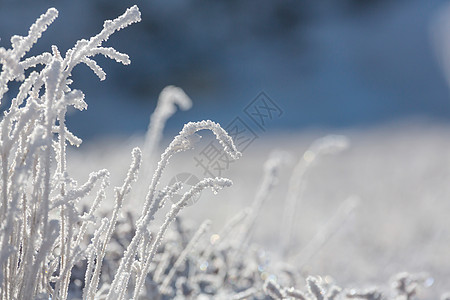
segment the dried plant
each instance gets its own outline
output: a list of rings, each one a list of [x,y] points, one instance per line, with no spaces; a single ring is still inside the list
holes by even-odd
[[[211,130],[226,154],[234,161],[241,156],[230,136],[220,125],[209,120],[187,123],[161,155],[154,172],[151,167],[151,160],[158,148],[165,122],[176,110],[176,105],[186,111],[193,103],[180,88],[169,86],[162,91],[155,111],[151,118],[143,152],[138,148],[132,149],[130,166],[121,186],[113,188],[114,199],[109,199],[110,175],[106,169],[92,172],[85,183],[79,184],[69,174],[66,160],[68,144],[79,147],[82,141],[67,129],[65,117],[70,106],[83,111],[87,106],[82,91],[72,88],[71,72],[79,64],[84,63],[103,81],[106,74],[92,57],[100,54],[126,65],[130,63],[129,56],[103,44],[113,33],[139,21],[141,17],[136,5],[114,20],[105,22],[101,32],[88,40],[80,40],[63,56],[55,45],[50,52],[26,58],[28,52],[58,15],[57,9],[51,8],[32,25],[27,36],[12,36],[10,49],[0,48],[0,100],[4,103],[12,81],[19,81],[19,88],[0,122],[1,199],[0,206],[0,299],[163,299],[291,299],[314,300],[353,299],[414,299],[425,284],[427,276],[402,273],[394,278],[390,288],[376,288],[364,290],[343,289],[319,276],[303,276],[302,265],[321,249],[355,206],[353,201],[345,202],[335,215],[300,254],[302,263],[295,266],[275,264],[268,253],[253,245],[251,240],[253,229],[262,221],[257,218],[276,187],[284,159],[282,155],[271,156],[265,165],[263,180],[252,205],[233,216],[219,233],[209,235],[210,220],[203,222],[197,230],[190,230],[179,218],[180,213],[197,194],[210,187],[214,193],[233,184],[228,178],[203,178],[170,207],[163,222],[154,232],[151,228],[157,212],[181,190],[181,182],[159,188],[164,170],[174,154],[194,148],[200,130]],[[292,232],[293,216],[307,169],[323,154],[338,152],[347,146],[347,140],[339,136],[329,136],[314,143],[299,161],[290,180],[283,226],[281,232],[283,253],[287,252]],[[140,216],[129,213],[121,218],[123,203],[131,196],[142,197],[143,207]],[[99,212],[100,205],[107,200],[115,205],[105,216]],[[85,210],[79,203],[86,198],[94,200]],[[143,173],[143,180],[138,181],[139,173]],[[169,227],[176,221],[176,229]]]
[[[150,264],[168,227],[189,198],[205,188],[210,187],[216,192],[220,188],[232,185],[231,181],[223,178],[206,178],[194,187],[172,208],[150,248],[145,244],[153,241],[149,237],[147,227],[165,198],[169,198],[179,189],[179,185],[167,187],[159,194],[155,192],[165,165],[173,154],[192,148],[191,140],[196,131],[207,129],[212,130],[226,151],[234,160],[240,156],[228,134],[216,123],[208,121],[187,124],[163,154],[152,180],[141,218],[110,287],[101,280],[102,267],[108,246],[115,231],[122,205],[137,178],[141,163],[141,151],[137,148],[133,150],[130,168],[122,186],[115,188],[115,205],[110,216],[100,219],[96,213],[100,203],[106,199],[106,190],[109,185],[109,173],[105,170],[92,173],[85,184],[80,185],[68,175],[66,163],[67,142],[78,147],[81,143],[81,139],[72,134],[65,124],[65,115],[70,106],[80,110],[88,108],[81,90],[71,88],[71,73],[75,66],[83,62],[103,81],[107,75],[92,57],[100,54],[124,64],[130,64],[129,56],[103,44],[113,33],[139,21],[141,17],[137,6],[133,6],[117,19],[105,22],[101,32],[88,40],[80,40],[63,56],[56,46],[52,46],[52,52],[24,58],[28,52],[58,15],[57,9],[51,8],[32,25],[27,36],[12,36],[11,41],[12,49],[0,48],[0,61],[2,68],[0,75],[0,97],[4,103],[11,80],[21,82],[17,95],[11,102],[0,123],[1,151],[0,254],[0,299],[31,299],[36,298],[67,299],[74,266],[85,260],[86,266],[82,299],[95,299],[107,289],[109,300],[128,296],[128,279],[131,272],[131,265],[141,264],[140,279],[136,284],[134,295],[138,296]],[[174,87],[168,87],[161,92],[160,102],[152,118],[145,149],[148,158],[154,150],[154,144],[158,143],[164,123],[174,111],[174,102],[186,110],[192,104],[182,90]],[[80,201],[96,191],[97,195],[89,211],[83,214],[78,205]],[[96,227],[88,245],[82,243],[88,236],[88,226]],[[139,250],[142,261],[135,261]]]

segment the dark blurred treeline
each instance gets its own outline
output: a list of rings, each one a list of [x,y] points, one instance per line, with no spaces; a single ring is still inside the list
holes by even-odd
[[[160,90],[168,84],[175,84],[184,88],[198,106],[195,111],[180,116],[180,121],[202,118],[209,114],[217,120],[226,120],[240,113],[242,107],[262,90],[266,91],[288,112],[275,126],[297,129],[312,126],[358,126],[366,122],[375,123],[410,115],[446,119],[450,109],[446,83],[434,59],[428,36],[429,22],[445,1],[395,0],[303,0],[264,0],[252,1],[230,0],[203,1],[197,0],[162,0],[134,1],[90,0],[66,1],[32,0],[0,0],[0,46],[9,47],[9,37],[13,34],[24,34],[31,23],[49,7],[54,6],[60,11],[60,16],[36,46],[33,53],[48,51],[51,44],[57,44],[63,52],[73,45],[77,39],[93,36],[101,29],[103,20],[115,18],[131,5],[138,4],[142,13],[142,22],[114,35],[107,44],[130,55],[133,64],[125,67],[103,58],[97,59],[108,75],[107,80],[99,85],[98,80],[86,67],[79,67],[74,73],[75,86],[81,88],[91,100],[93,111],[74,117],[74,124],[86,136],[96,134],[91,123],[97,122],[98,133],[113,131],[141,131],[145,129],[148,117]],[[133,120],[121,126],[117,116],[120,112],[124,119],[131,116]],[[107,109],[99,109],[106,101],[110,101]],[[77,126],[75,121],[85,124]]]

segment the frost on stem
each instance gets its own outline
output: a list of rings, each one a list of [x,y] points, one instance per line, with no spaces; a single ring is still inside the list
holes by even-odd
[[[146,259],[144,264],[140,275],[136,281],[134,292],[133,299],[138,299],[139,295],[144,283],[146,275],[148,274],[149,267],[152,260],[169,226],[175,219],[181,210],[185,207],[192,197],[198,194],[203,190],[210,187],[215,194],[221,189],[232,185],[232,181],[228,179],[224,178],[205,178],[198,183],[185,193],[182,197],[177,203],[172,205],[171,210],[167,214],[165,219],[158,232],[150,250],[150,252]]]
[[[248,219],[249,215],[253,212],[251,208],[246,208],[235,215],[229,220],[227,222],[219,233],[214,237],[217,237],[217,240],[211,241],[208,245],[204,250],[202,255],[199,260],[199,263],[202,264],[207,263],[210,257],[214,250],[218,248],[222,243],[224,243],[230,235],[232,231],[236,229],[236,227]],[[228,244],[231,245],[233,238],[228,238]]]
[[[391,285],[394,290],[399,298],[403,297],[407,300],[414,299],[420,287],[425,286],[425,282],[430,277],[425,274],[411,274],[407,272],[401,272],[394,276],[394,277],[391,281]]]
[[[164,279],[159,290],[163,293],[169,293],[167,290],[169,285],[173,278],[175,274],[181,267],[187,257],[197,245],[200,239],[206,232],[210,228],[211,224],[211,220],[205,220],[201,225],[194,235],[185,248],[178,257],[170,270],[168,274]]]
[[[94,188],[96,183],[101,180],[109,178],[110,174],[108,170],[104,169],[99,171],[90,173],[88,181],[78,188],[71,189],[63,196],[59,195],[52,200],[52,204],[51,209],[53,209],[65,205],[69,202],[74,200],[81,199],[89,195]]]
[[[157,106],[155,110],[151,115],[148,130],[145,137],[144,150],[145,160],[149,160],[151,159],[155,149],[159,144],[166,121],[176,112],[176,106],[183,110],[189,110],[192,106],[192,101],[181,88],[173,86],[166,86],[161,92],[159,96]]]
[[[143,152],[143,173],[140,180],[141,184],[137,186],[137,191],[133,193],[139,197],[145,193],[144,187],[145,188],[149,179],[151,178],[151,169],[152,160],[156,150],[160,143],[165,125],[167,121],[176,111],[177,106],[182,110],[189,110],[192,106],[192,101],[181,88],[173,86],[167,86],[161,91],[156,108],[150,117],[150,121],[147,132],[145,136]]]
[[[236,253],[234,255],[236,260],[243,255],[243,251],[246,251],[253,235],[256,224],[257,218],[260,214],[262,208],[265,203],[272,195],[273,191],[277,185],[282,165],[286,163],[287,157],[286,153],[276,151],[272,153],[264,165],[264,172],[262,182],[259,187],[252,205],[249,209],[249,213],[242,225],[239,233],[235,240]]]
[[[254,296],[258,291],[256,288],[252,287],[237,294],[232,296],[231,299],[232,300],[238,300],[251,299],[250,297]]]
[[[336,154],[348,148],[349,142],[345,136],[333,135],[328,135],[313,142],[300,159],[294,169],[290,178],[282,220],[281,241],[281,252],[285,255],[287,254],[290,240],[292,235],[295,212],[299,201],[301,200],[304,187],[305,175],[312,165],[313,166],[323,155]]]
[[[280,300],[285,298],[285,294],[283,290],[280,286],[280,285],[273,281],[274,280],[267,279],[264,284],[263,287],[264,292],[268,295],[274,299],[280,299]]]
[[[91,259],[88,265],[88,271],[92,272],[92,276],[86,273],[86,285],[83,294],[83,299],[92,299],[96,295],[98,286],[100,281],[100,274],[103,261],[106,254],[106,249],[116,226],[119,214],[122,207],[125,196],[130,192],[132,183],[136,181],[141,162],[141,152],[139,148],[134,148],[132,151],[132,161],[125,179],[123,185],[115,190],[116,194],[115,205],[113,209],[112,216],[105,231],[105,235],[102,242],[98,247],[97,251],[95,265]]]
[[[312,258],[320,252],[320,251],[344,225],[358,206],[360,202],[359,198],[353,195],[341,203],[338,208],[325,224],[319,229],[312,239],[310,239],[306,245],[299,251],[291,251],[293,255],[289,256],[290,261],[295,261],[295,264],[300,268],[304,267]]]
[[[167,165],[170,159],[175,153],[192,149],[198,138],[197,132],[201,130],[210,130],[215,134],[216,138],[222,146],[225,152],[234,160],[238,159],[241,155],[234,144],[232,139],[224,129],[219,124],[209,120],[196,122],[190,122],[184,125],[183,129],[180,132],[173,140],[163,153],[155,171],[151,182],[144,206],[143,213],[141,219],[142,220],[147,217],[148,212],[151,206],[156,206],[153,200],[155,191],[161,177],[163,171]]]
[[[83,93],[70,87],[72,83],[71,74],[74,67],[81,63],[88,64],[100,78],[104,80],[104,73],[92,58],[99,53],[125,65],[130,63],[128,56],[102,44],[114,32],[140,20],[140,13],[136,5],[115,20],[106,22],[102,31],[91,39],[78,41],[74,47],[62,55],[56,46],[51,46],[51,51],[27,58],[23,58],[58,15],[58,11],[52,7],[31,26],[27,36],[12,36],[11,41],[12,49],[0,48],[0,98],[3,102],[10,81],[19,81],[18,93],[4,113],[0,123],[1,194],[0,205],[0,299],[32,299],[39,297],[67,300],[72,266],[83,258],[84,252],[80,245],[85,236],[88,224],[96,221],[94,213],[105,196],[109,173],[105,170],[92,174],[86,184],[79,186],[70,178],[66,168],[66,150],[67,142],[78,147],[82,141],[68,130],[65,123],[65,116],[69,106],[82,111],[87,108]],[[77,201],[90,195],[98,181],[102,182],[99,192],[88,215],[82,216],[75,206]],[[117,195],[121,198],[128,193],[136,171],[132,170],[129,179]],[[134,151],[134,156],[140,160],[140,154]],[[56,248],[59,254],[53,254]],[[100,243],[100,249],[105,245]]]
[[[349,299],[355,299],[376,300],[380,300],[385,299],[385,298],[382,292],[377,289],[379,288],[370,288],[363,290],[359,290],[351,289],[347,291],[345,296]]]
[[[21,36],[15,35],[11,37],[11,42],[12,48],[10,49],[0,48],[0,64],[2,64],[2,71],[0,74],[0,101],[9,88],[7,86],[10,81],[17,80],[23,81],[25,78],[24,71],[28,66],[24,66],[21,64],[21,60],[24,56],[32,47],[42,35],[42,34],[47,28],[58,16],[58,11],[54,8],[49,8],[46,13],[40,16],[30,28],[27,36]],[[37,57],[35,63],[42,61]]]
[[[209,120],[204,121],[187,123],[180,132],[173,140],[163,153],[152,178],[145,201],[141,216],[137,223],[136,233],[133,237],[124,254],[120,262],[119,267],[111,286],[108,296],[109,300],[118,296],[113,293],[117,286],[120,276],[128,282],[128,277],[123,277],[121,273],[130,273],[134,257],[137,255],[140,242],[151,221],[152,221],[164,198],[156,196],[156,189],[159,183],[163,171],[169,162],[170,158],[176,153],[192,149],[198,137],[195,133],[201,130],[211,130],[214,134],[226,153],[233,159],[238,159],[241,155],[234,144],[232,139],[224,129],[218,124]],[[192,188],[181,201],[184,199],[190,199],[195,195],[199,193],[198,189],[202,190],[204,183],[214,189],[222,184],[226,185],[228,181],[223,182],[224,179],[213,179],[209,178],[202,181]],[[193,195],[188,195],[190,191]]]
[[[163,190],[156,195],[154,209],[150,211],[142,221],[137,224],[138,225],[136,233],[133,237],[131,242],[124,253],[108,293],[108,299],[121,299],[115,291],[118,290],[118,284],[124,284],[126,289],[128,286],[128,281],[132,266],[135,261],[134,257],[140,253],[140,257],[143,258],[148,256],[150,251],[146,249],[148,245],[143,245],[139,239],[140,234],[143,240],[148,233],[148,225],[152,219],[151,216],[155,214],[158,209],[162,207],[161,203],[165,202],[167,198],[170,198],[180,190],[182,186],[181,182],[176,182],[174,185],[165,187]]]
[[[291,297],[295,299],[303,300],[307,300],[307,298],[303,292],[292,287],[290,288],[285,289],[285,292],[288,297]]]
[[[114,49],[109,47],[101,47],[102,43],[108,40],[113,33],[141,20],[140,11],[136,5],[128,9],[124,14],[114,20],[108,20],[104,22],[103,29],[100,33],[88,40],[81,39],[76,43],[75,47],[67,51],[66,56],[66,62],[67,68],[65,72],[70,74],[71,71],[74,66],[79,63],[83,63],[90,67],[97,76],[102,80],[104,80],[106,75],[99,65],[94,61],[90,57],[100,54],[125,65],[129,64],[130,62],[128,55],[121,53]]]
[[[325,298],[325,293],[323,289],[320,285],[319,279],[313,276],[309,276],[306,280],[308,289],[310,293],[310,294],[314,296],[316,300],[324,300]]]

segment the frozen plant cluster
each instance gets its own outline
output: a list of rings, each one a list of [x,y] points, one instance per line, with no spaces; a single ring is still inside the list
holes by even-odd
[[[174,228],[169,231],[166,238],[157,251],[151,264],[144,287],[139,299],[157,299],[161,300],[176,299],[221,299],[225,300],[250,299],[268,300],[273,299],[327,300],[363,300],[379,300],[383,299],[402,300],[423,299],[419,297],[421,289],[428,287],[431,283],[428,274],[418,274],[400,273],[391,278],[386,286],[357,289],[340,287],[334,279],[329,276],[314,276],[302,274],[293,266],[279,261],[270,253],[255,245],[250,245],[244,250],[241,246],[242,240],[235,238],[242,228],[246,228],[245,224],[249,217],[251,209],[249,208],[229,220],[218,233],[212,234],[210,229],[211,221],[206,220],[196,228],[188,225],[181,219],[177,217]],[[130,241],[136,229],[133,216],[129,214],[127,218],[119,223],[118,234],[114,236],[111,242],[114,246],[105,273],[116,268],[125,244]],[[444,295],[441,299],[449,299]]]
[[[66,148],[68,144],[79,146],[82,140],[72,134],[65,124],[65,116],[69,106],[81,110],[87,108],[82,91],[71,88],[71,73],[74,67],[81,63],[87,64],[102,81],[106,75],[92,57],[100,54],[124,64],[130,64],[128,56],[110,47],[104,47],[103,43],[115,32],[141,20],[138,6],[133,6],[115,20],[105,22],[101,32],[88,40],[80,40],[63,56],[55,45],[51,52],[25,58],[28,52],[58,15],[57,9],[50,9],[32,25],[27,36],[12,36],[11,41],[12,49],[0,48],[0,60],[2,67],[0,78],[0,97],[4,100],[11,80],[20,82],[19,91],[4,114],[0,124],[1,148],[0,256],[0,299],[68,299],[72,271],[75,265],[82,261],[86,262],[82,295],[84,299],[98,298],[104,292],[107,299],[127,299],[131,290],[134,300],[138,298],[153,258],[167,229],[188,201],[206,187],[215,191],[231,185],[231,181],[224,178],[205,178],[193,187],[172,207],[155,238],[150,238],[148,227],[156,212],[181,187],[178,183],[157,193],[157,187],[164,168],[173,154],[192,148],[192,137],[198,130],[211,130],[232,158],[237,159],[240,155],[227,133],[217,124],[211,121],[188,123],[163,154],[149,186],[144,208],[134,236],[123,254],[118,268],[109,285],[101,280],[101,271],[108,244],[114,232],[124,199],[129,193],[140,169],[142,154],[138,147],[133,150],[130,168],[122,186],[114,188],[115,205],[109,217],[99,218],[95,212],[106,197],[106,190],[109,185],[109,174],[106,169],[91,173],[87,182],[78,185],[68,174],[66,164]],[[171,99],[177,96],[178,89],[165,89],[164,93],[170,93],[168,103],[163,96],[161,112],[155,116],[156,123],[161,124],[164,118],[172,113]],[[97,189],[95,200],[87,212],[82,212],[76,203]],[[130,275],[135,275],[134,286],[129,286]],[[89,237],[88,229],[92,224],[96,229]],[[157,126],[156,134],[150,131],[152,139],[158,139]],[[90,243],[84,244],[85,238],[90,238]]]
[[[228,133],[218,124],[208,120],[187,123],[162,154],[155,170],[151,173],[149,161],[157,148],[165,122],[175,112],[177,104],[181,109],[190,109],[191,101],[181,89],[170,86],[163,90],[151,120],[143,152],[138,148],[132,149],[130,166],[121,186],[112,188],[114,199],[107,199],[110,186],[108,169],[92,172],[86,182],[79,184],[68,173],[66,161],[67,145],[78,146],[83,142],[66,128],[65,117],[70,106],[82,111],[87,108],[82,91],[72,88],[71,72],[79,63],[84,63],[103,81],[106,75],[93,58],[100,54],[126,65],[130,63],[129,56],[103,44],[113,33],[139,21],[141,17],[136,5],[114,20],[105,22],[101,32],[90,39],[79,41],[63,55],[55,45],[51,51],[35,56],[25,56],[58,15],[57,9],[50,9],[31,26],[27,36],[12,36],[10,49],[0,48],[0,98],[4,106],[12,80],[19,83],[18,91],[5,111],[0,123],[1,186],[0,205],[0,299],[172,299],[337,299],[413,299],[419,286],[426,283],[426,277],[400,274],[393,280],[392,290],[377,289],[358,291],[338,288],[330,279],[308,276],[302,284],[302,275],[292,265],[270,264],[266,253],[252,245],[251,238],[260,210],[278,182],[278,173],[285,159],[280,153],[270,158],[264,167],[264,179],[252,205],[230,220],[220,233],[206,238],[211,222],[207,219],[192,234],[178,218],[180,211],[204,189],[211,188],[214,193],[233,184],[228,178],[203,178],[170,207],[163,222],[155,233],[150,230],[156,214],[181,188],[181,183],[159,188],[161,175],[174,154],[194,148],[200,130],[211,130],[226,153],[234,160],[241,156]],[[290,185],[285,218],[287,222],[283,238],[284,255],[288,253],[292,218],[290,214],[301,191],[304,174],[320,155],[337,152],[346,147],[345,138],[333,136],[317,141],[305,154],[296,167]],[[141,216],[128,215],[128,222],[121,219],[122,205],[128,196],[141,194],[132,190],[145,188],[145,194]],[[319,238],[312,240],[308,253],[316,252],[354,205],[345,202],[342,210]],[[98,213],[101,202],[115,203],[106,217]],[[87,210],[81,209],[80,201],[88,197],[95,199]],[[143,179],[135,186],[139,173],[144,173]],[[177,230],[171,230],[170,225],[176,223]],[[306,289],[298,289],[306,284]]]

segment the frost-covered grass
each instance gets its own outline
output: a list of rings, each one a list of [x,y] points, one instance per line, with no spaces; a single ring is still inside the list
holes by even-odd
[[[193,103],[180,88],[169,86],[162,91],[141,150],[136,146],[125,156],[122,143],[93,144],[88,152],[68,152],[68,145],[79,147],[82,141],[66,128],[65,117],[68,108],[87,109],[81,90],[71,88],[71,71],[80,63],[86,64],[102,81],[106,75],[92,58],[100,54],[124,64],[130,64],[128,56],[102,44],[114,33],[140,20],[140,10],[134,5],[114,21],[105,21],[102,31],[88,40],[81,40],[63,55],[55,45],[50,52],[26,58],[27,53],[57,16],[57,9],[50,9],[37,20],[25,37],[15,36],[11,38],[12,49],[0,48],[0,97],[7,107],[0,124],[1,145],[0,258],[0,299],[5,299],[270,299],[412,299],[428,295],[421,290],[440,280],[422,272],[444,270],[448,264],[440,252],[446,245],[446,222],[436,210],[448,208],[438,200],[447,194],[440,180],[448,177],[443,159],[418,181],[403,181],[403,175],[415,180],[414,172],[428,171],[423,153],[408,160],[411,148],[402,144],[400,137],[379,155],[373,140],[365,140],[347,153],[348,139],[337,135],[326,136],[300,148],[290,136],[286,147],[302,151],[265,153],[264,147],[255,143],[252,160],[236,161],[242,156],[228,133],[218,124],[209,120],[187,123],[164,150],[160,150],[163,126],[177,108],[189,109]],[[185,191],[181,182],[166,185],[171,175],[181,171],[192,171],[192,153],[201,143],[199,133],[218,142],[223,151],[233,163],[226,177],[202,178]],[[389,284],[372,288],[348,289],[339,287],[340,282],[349,284],[367,279],[386,283],[395,272]],[[418,207],[422,196],[434,192],[432,200]],[[414,274],[402,272],[393,264],[413,268]],[[421,210],[431,204],[429,215],[422,220]],[[19,81],[19,91],[9,90],[12,81]],[[382,269],[374,263],[383,261],[391,264]],[[95,170],[97,164],[105,164],[108,169]],[[9,103],[4,95],[16,93]],[[403,263],[402,259],[413,260],[416,264]],[[395,192],[407,190],[397,199]],[[375,218],[371,216],[378,206],[379,213]],[[362,147],[365,158],[357,157]],[[386,199],[384,191],[395,193]],[[190,204],[200,195],[199,203]],[[370,172],[379,169],[380,174]],[[101,153],[107,151],[109,158]]]
[[[447,183],[450,177],[450,158],[447,153],[450,143],[448,127],[419,123],[405,123],[388,125],[370,130],[344,131],[350,142],[349,148],[339,154],[326,156],[311,168],[305,178],[306,186],[295,213],[294,229],[290,245],[291,256],[280,255],[282,217],[290,178],[296,161],[310,146],[313,141],[325,133],[319,131],[290,134],[265,135],[246,151],[226,174],[234,183],[232,187],[215,196],[211,193],[203,193],[197,204],[186,208],[182,214],[180,221],[191,236],[205,219],[212,220],[211,228],[204,238],[204,242],[221,236],[224,226],[246,213],[245,208],[250,207],[261,182],[263,165],[275,147],[291,154],[291,161],[280,168],[279,183],[262,207],[257,219],[252,242],[255,251],[268,263],[269,268],[260,268],[260,276],[274,275],[279,283],[285,282],[283,272],[275,269],[283,262],[293,267],[300,274],[295,288],[303,289],[307,275],[321,275],[324,280],[333,280],[341,286],[361,289],[378,286],[384,288],[390,287],[388,283],[394,275],[406,270],[416,274],[427,275],[427,284],[432,286],[420,290],[418,299],[437,299],[443,292],[448,291],[450,262],[445,256],[450,243],[447,232],[450,225],[446,213],[450,208],[446,196],[449,192]],[[85,177],[84,171],[87,167],[100,168],[109,167],[117,170],[110,180],[120,182],[118,174],[129,164],[123,154],[131,150],[132,145],[143,143],[141,139],[134,137],[113,150],[110,145],[117,145],[122,139],[86,144],[84,148],[73,152],[72,158],[73,176],[81,179]],[[336,221],[336,210],[345,209],[345,200],[356,195],[357,205],[344,221],[330,237],[312,256],[307,254],[318,239],[314,237],[325,228],[332,218]],[[202,171],[194,168],[194,150],[183,154],[168,167],[164,183],[181,170]],[[125,211],[140,211],[139,202],[129,198]],[[178,230],[175,226],[169,238],[178,239]],[[153,230],[157,230],[161,217],[157,217]]]

